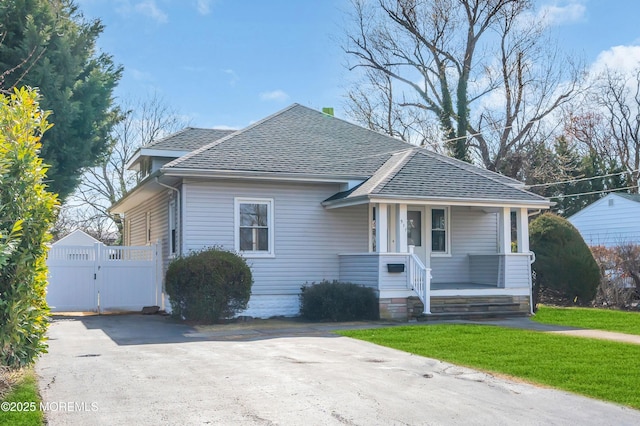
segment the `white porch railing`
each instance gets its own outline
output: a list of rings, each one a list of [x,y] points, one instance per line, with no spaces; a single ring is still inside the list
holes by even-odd
[[[431,268],[426,268],[417,255],[413,251],[411,246],[410,250],[409,263],[409,282],[413,290],[415,291],[422,302],[424,307],[423,314],[431,314],[430,307]]]

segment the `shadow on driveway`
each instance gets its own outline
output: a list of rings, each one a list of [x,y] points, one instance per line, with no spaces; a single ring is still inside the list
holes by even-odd
[[[376,328],[395,325],[398,323],[370,322],[324,323],[309,323],[294,319],[256,320],[239,323],[223,324],[200,326],[191,326],[167,316],[159,315],[125,314],[113,315],[67,316],[54,316],[53,323],[65,321],[77,321],[82,323],[87,330],[100,330],[118,345],[136,345],[178,343],[208,341],[252,341],[268,339],[292,337],[326,337],[333,338],[338,337],[334,330]]]

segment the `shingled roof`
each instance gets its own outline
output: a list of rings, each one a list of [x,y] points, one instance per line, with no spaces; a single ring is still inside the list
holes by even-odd
[[[336,202],[363,196],[453,199],[500,200],[540,204],[549,203],[546,199],[524,190],[520,182],[476,166],[429,151],[297,104],[293,105],[246,128],[201,146],[192,152],[165,165],[162,171],[174,174],[200,172],[264,173],[309,176],[346,177],[360,178],[365,182],[351,190],[334,195],[324,202]],[[172,138],[189,136],[177,134]]]
[[[443,161],[442,156],[421,148],[413,148],[389,159],[378,171],[375,175],[362,184],[351,190],[336,194],[325,201],[327,203],[366,196],[391,196],[395,198],[460,199],[489,200],[521,201],[544,202],[545,198],[526,191],[516,186],[506,184],[502,181],[486,174],[484,170],[476,167],[468,167],[466,163]]]
[[[195,151],[168,164],[166,168],[242,171],[253,171],[279,173],[296,173],[313,175],[370,177],[393,153],[412,147],[409,144],[363,128],[300,105],[295,104],[246,128]]]
[[[219,139],[236,132],[236,130],[222,129],[210,129],[187,127],[187,128],[157,140],[145,146],[143,148],[166,150],[172,150],[193,151]]]

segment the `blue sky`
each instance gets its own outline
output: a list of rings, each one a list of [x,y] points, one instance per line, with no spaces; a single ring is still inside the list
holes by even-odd
[[[346,58],[340,46],[349,0],[76,0],[82,12],[89,18],[100,18],[106,27],[98,46],[126,68],[116,94],[120,98],[142,99],[155,92],[166,102],[188,118],[193,126],[241,128],[294,102],[318,109],[328,106],[335,107],[336,116],[343,117],[344,96],[350,75],[344,66]],[[537,0],[537,8],[544,9],[562,50],[582,56],[587,65],[597,68],[604,63],[629,69],[640,61],[640,3],[636,0]]]

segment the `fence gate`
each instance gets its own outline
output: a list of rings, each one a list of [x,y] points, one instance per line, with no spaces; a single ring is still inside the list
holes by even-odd
[[[92,246],[54,246],[50,249],[47,260],[49,272],[49,282],[47,296],[47,302],[53,312],[78,311],[112,312],[117,311],[137,311],[146,306],[158,305],[160,301],[160,264],[157,245],[145,246],[107,246],[97,243]]]

